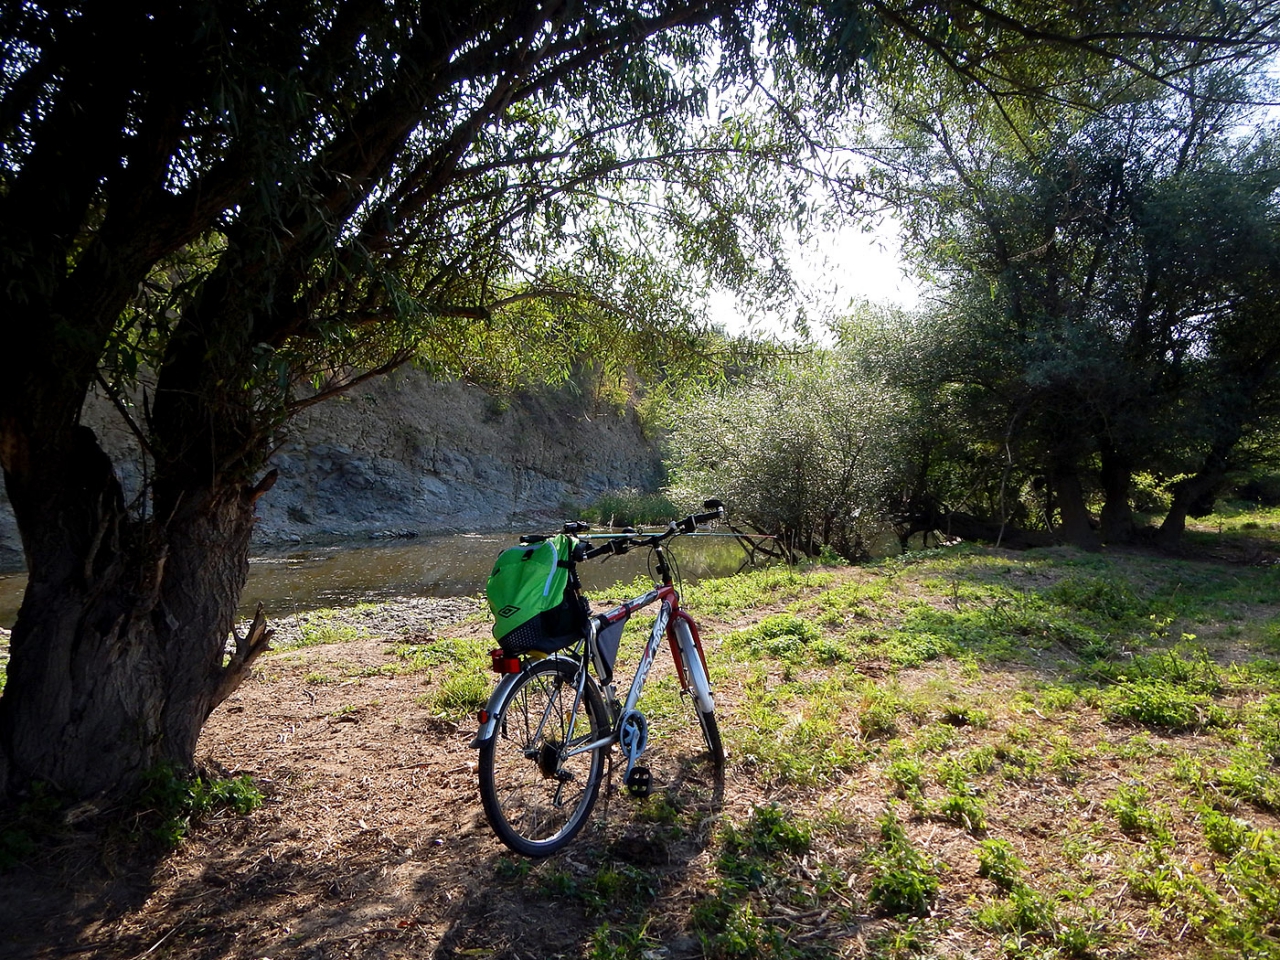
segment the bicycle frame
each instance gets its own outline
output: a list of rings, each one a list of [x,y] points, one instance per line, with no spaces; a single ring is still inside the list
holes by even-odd
[[[669,523],[663,532],[644,534],[628,529],[594,547],[578,539],[563,564],[569,568],[564,602],[585,602],[575,564],[585,560],[620,555],[637,548],[651,548],[650,568],[657,582],[652,589],[605,612],[590,614],[584,603],[585,621],[565,650],[566,636],[557,630],[550,632],[552,657],[537,652],[537,637],[515,636],[510,645],[491,650],[492,669],[503,677],[477,718],[481,727],[471,745],[479,750],[478,774],[480,798],[485,814],[499,839],[518,854],[543,857],[564,847],[582,829],[598,797],[605,765],[617,751],[625,761],[624,788],[635,798],[651,795],[653,771],[638,762],[649,745],[649,722],[638,706],[664,635],[670,646],[683,693],[688,693],[716,780],[721,784],[725,758],[697,625],[682,609],[675,581],[675,562],[663,550],[666,543],[706,522],[725,519],[723,503],[708,499],[706,510]],[[656,613],[624,699],[619,703],[613,670],[625,624],[633,612],[656,604]],[[590,528],[571,520],[562,532],[571,536]],[[546,538],[526,537],[525,544]]]
[[[613,683],[603,684],[613,726],[608,735],[567,752],[565,756],[574,756],[618,741],[621,728],[618,720],[635,710],[662,639],[666,636],[672,653],[682,690],[697,698],[701,709],[708,711],[715,707],[706,684],[694,684],[686,674],[678,630],[682,627],[688,630],[690,647],[687,655],[702,658],[701,641],[697,626],[691,617],[679,608],[679,597],[673,584],[664,584],[591,618],[575,691],[574,715],[588,681],[587,660],[591,661],[599,675],[605,675],[596,640],[601,624],[614,624],[627,619],[635,612],[657,602],[661,604],[624,702],[620,708],[612,694]],[[485,720],[472,743],[475,748],[493,736],[496,728],[496,717],[520,674],[508,674],[502,678],[490,699]],[[572,741],[572,727],[567,736]]]

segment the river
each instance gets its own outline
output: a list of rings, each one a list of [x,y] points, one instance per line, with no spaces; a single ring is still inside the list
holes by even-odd
[[[243,594],[241,612],[248,617],[261,601],[270,617],[316,609],[403,596],[459,596],[480,594],[497,553],[517,540],[511,532],[424,537],[373,544],[297,547],[285,553],[265,554],[251,558],[248,580]],[[746,555],[731,537],[698,535],[678,538],[673,551],[685,582],[730,575],[740,568]],[[579,571],[588,592],[645,574],[648,551],[636,551],[626,556],[581,564]],[[26,583],[25,573],[0,576],[0,626],[12,628]]]

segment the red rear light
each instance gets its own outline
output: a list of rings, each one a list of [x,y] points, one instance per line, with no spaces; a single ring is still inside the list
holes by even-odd
[[[488,722],[489,716],[487,710],[481,709],[478,713],[477,717],[479,725],[482,727]]]
[[[491,651],[491,663],[493,671],[500,674],[510,674],[520,672],[521,666],[519,658],[509,656],[506,652],[499,648]]]

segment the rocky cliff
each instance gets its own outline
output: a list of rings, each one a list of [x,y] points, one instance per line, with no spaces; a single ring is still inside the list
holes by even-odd
[[[263,546],[305,541],[409,535],[421,533],[500,529],[538,517],[558,516],[570,504],[585,505],[607,490],[655,487],[662,467],[633,413],[597,412],[587,400],[564,391],[523,396],[504,409],[481,390],[457,383],[435,383],[417,371],[405,370],[302,413],[271,460],[281,476],[273,489],[259,501],[258,543]],[[124,423],[108,403],[90,403],[84,418],[111,453],[127,489],[137,490],[142,476],[141,464]],[[0,497],[0,562],[11,568],[21,564],[21,548],[11,511]]]

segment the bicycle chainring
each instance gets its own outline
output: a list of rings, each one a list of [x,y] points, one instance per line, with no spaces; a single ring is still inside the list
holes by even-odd
[[[632,710],[625,713],[619,720],[619,730],[618,741],[623,753],[627,760],[627,769],[629,773],[636,761],[646,748],[648,740],[647,722],[644,716],[638,711]]]

